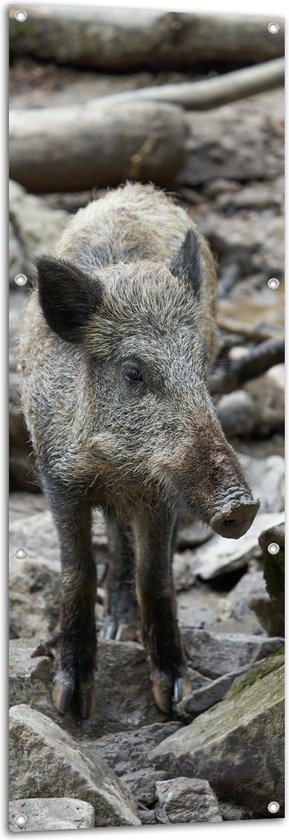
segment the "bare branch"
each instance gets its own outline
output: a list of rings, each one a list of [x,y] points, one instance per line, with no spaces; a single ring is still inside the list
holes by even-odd
[[[221,75],[217,77],[197,82],[189,82],[151,87],[128,91],[89,102],[91,107],[98,102],[114,104],[139,100],[146,100],[164,102],[177,105],[188,110],[208,110],[227,103],[254,95],[283,85],[285,72],[285,61],[282,57],[253,67],[250,67]]]
[[[269,340],[263,342],[251,350],[247,354],[236,360],[232,360],[228,361],[225,369],[221,366],[216,368],[210,378],[209,387],[211,394],[218,395],[222,395],[241,388],[247,382],[260,376],[273,366],[284,362],[284,339],[280,340]]]

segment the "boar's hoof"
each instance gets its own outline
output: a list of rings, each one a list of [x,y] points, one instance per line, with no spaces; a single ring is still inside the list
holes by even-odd
[[[60,671],[56,677],[53,692],[53,703],[58,712],[62,715],[66,714],[74,698],[77,704],[77,709],[78,713],[82,719],[87,719],[92,712],[95,706],[95,696],[94,681],[79,682],[76,686],[73,680]]]
[[[100,638],[104,640],[109,640],[113,639],[117,641],[123,641],[121,642],[132,641],[140,641],[140,631],[137,626],[137,623],[128,623],[124,621],[117,621],[110,617],[108,617],[105,623],[100,632]]]
[[[72,697],[74,693],[74,688],[57,680],[56,681],[53,690],[52,696],[54,705],[57,710],[61,715],[65,715],[71,703]]]
[[[256,502],[252,501],[232,503],[230,504],[224,509],[215,514],[210,523],[211,526],[215,532],[225,538],[233,539],[237,539],[245,534],[250,528],[258,510],[260,505],[258,501]]]
[[[79,711],[80,715],[83,720],[88,719],[94,710],[96,701],[96,698],[94,685],[89,684],[87,685],[81,685],[78,690],[78,703]]]
[[[156,703],[160,710],[167,714],[171,713],[175,707],[192,691],[191,682],[187,673],[183,674],[175,679],[166,675],[154,673],[153,680],[153,695]]]

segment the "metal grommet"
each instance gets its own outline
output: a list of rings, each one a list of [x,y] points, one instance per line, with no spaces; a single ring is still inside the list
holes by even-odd
[[[268,287],[272,290],[276,290],[279,287],[280,283],[278,279],[276,278],[270,278],[267,283]]]
[[[276,34],[279,32],[280,28],[279,24],[276,22],[270,22],[267,27],[268,30],[270,34]]]
[[[14,279],[15,279],[15,283],[19,286],[24,286],[28,281],[28,279],[26,275],[22,273],[20,273],[16,275]]]
[[[275,814],[279,811],[280,807],[279,803],[275,801],[273,801],[268,804],[268,811],[273,814]]]
[[[23,829],[25,826],[27,821],[27,817],[23,814],[20,814],[22,815],[18,815],[15,819],[15,823],[16,822],[19,828]]]
[[[16,11],[15,16],[16,20],[19,22],[25,22],[28,16],[26,11],[20,9]]]
[[[20,548],[16,550],[15,555],[17,558],[18,559],[23,559],[27,556],[27,552],[25,548]]]
[[[280,551],[280,547],[277,543],[273,542],[268,545],[267,550],[271,555],[275,555],[276,554]]]

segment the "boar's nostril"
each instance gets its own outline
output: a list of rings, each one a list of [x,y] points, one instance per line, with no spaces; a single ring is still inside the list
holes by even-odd
[[[225,519],[223,522],[223,526],[226,528],[230,527],[233,528],[240,524],[237,519]]]
[[[236,502],[231,504],[231,511],[227,509],[226,511],[218,511],[213,517],[210,524],[214,531],[225,538],[236,539],[242,536],[247,532],[251,525],[259,508],[259,502],[254,502],[253,500],[246,502]]]

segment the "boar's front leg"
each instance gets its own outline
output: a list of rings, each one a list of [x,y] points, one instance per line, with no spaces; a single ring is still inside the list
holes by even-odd
[[[178,703],[191,689],[176,614],[176,606],[172,574],[172,547],[174,523],[165,511],[152,512],[146,510],[134,522],[136,563],[136,588],[141,614],[143,639],[150,664],[154,698],[160,709],[167,713],[171,711],[173,702]]]
[[[138,607],[135,595],[134,574],[134,552],[130,530],[119,523],[112,512],[106,512],[109,556],[109,565],[105,583],[106,595],[105,607],[106,611],[105,624],[101,636],[106,639],[115,639],[119,641],[129,641],[137,639],[139,622],[138,613]]]
[[[82,718],[88,718],[94,706],[94,671],[96,663],[96,629],[95,625],[96,569],[92,551],[91,538],[91,511],[89,506],[76,502],[68,491],[45,480],[43,484],[57,528],[61,552],[62,580],[60,660],[60,668],[56,676],[53,694],[54,705],[61,714],[65,714],[74,695],[77,699],[78,709]]]

